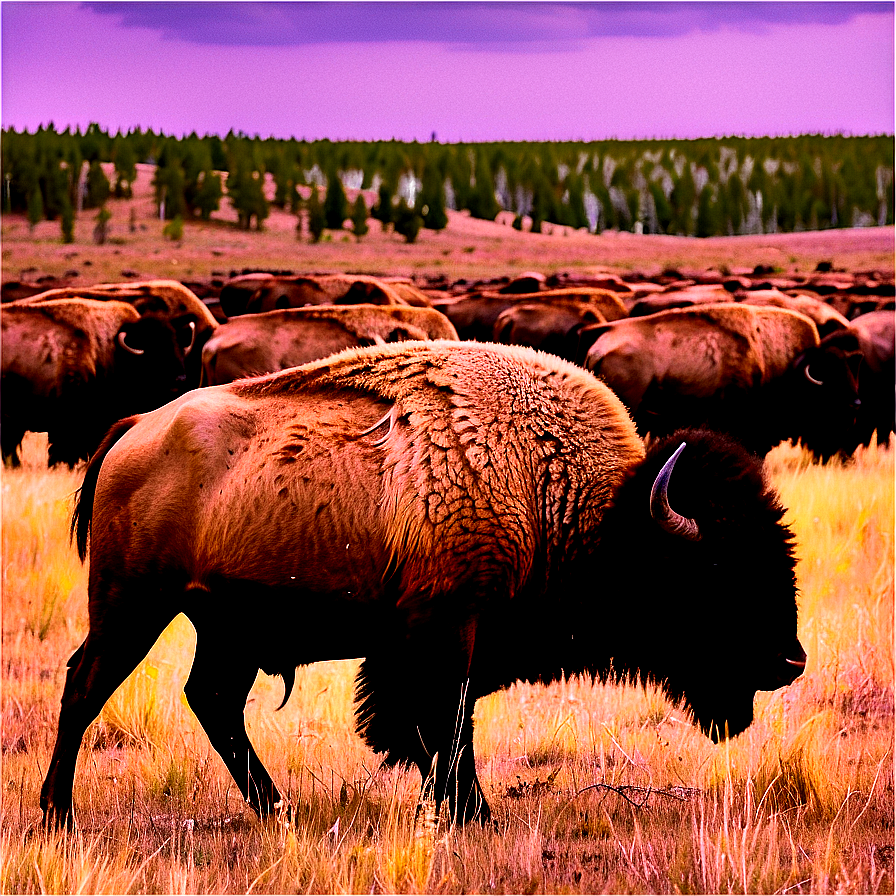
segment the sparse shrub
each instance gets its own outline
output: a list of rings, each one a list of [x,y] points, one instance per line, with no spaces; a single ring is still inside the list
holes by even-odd
[[[183,235],[184,222],[182,217],[177,216],[165,224],[163,231],[163,236],[167,239],[176,242],[182,241]]]

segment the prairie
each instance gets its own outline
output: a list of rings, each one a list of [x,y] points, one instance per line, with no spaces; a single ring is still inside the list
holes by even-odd
[[[2,784],[0,802],[0,890],[4,893],[289,893],[293,892],[508,893],[892,893],[894,889],[893,639],[894,447],[860,450],[850,463],[812,464],[800,448],[780,446],[767,457],[768,474],[780,492],[798,541],[799,635],[809,656],[806,672],[791,688],[757,695],[755,724],[734,740],[715,746],[690,724],[685,713],[655,690],[632,683],[596,684],[575,677],[549,687],[517,685],[477,703],[476,742],[480,776],[495,817],[495,827],[458,829],[429,810],[414,818],[420,777],[414,772],[385,769],[351,731],[353,660],[300,668],[291,700],[279,713],[283,683],[260,673],[245,711],[251,738],[277,781],[299,810],[295,826],[255,820],[182,697],[195,634],[186,618],[178,617],[110,702],[84,738],[76,780],[77,831],[49,836],[39,826],[38,793],[52,745],[66,661],[86,633],[86,573],[68,540],[68,519],[80,472],[45,469],[45,438],[27,436],[24,467],[2,472]],[[595,599],[628,599],[622,574]],[[711,671],[717,645],[707,645],[707,672]]]
[[[344,892],[449,893],[873,893],[894,891],[894,447],[860,450],[850,463],[812,464],[801,449],[782,445],[767,457],[768,474],[780,492],[799,545],[800,638],[809,656],[806,673],[789,689],[757,695],[755,723],[738,738],[716,747],[654,688],[570,679],[547,688],[519,685],[479,701],[475,710],[479,775],[496,819],[495,829],[456,829],[429,811],[415,819],[419,775],[385,768],[352,732],[352,685],[356,662],[321,663],[299,670],[291,700],[277,713],[283,683],[260,673],[246,709],[249,732],[263,761],[299,811],[293,828],[255,820],[182,697],[195,637],[187,619],[177,618],[89,729],[79,759],[75,791],[78,827],[72,835],[43,834],[37,797],[51,751],[67,660],[86,634],[86,573],[68,540],[68,522],[81,471],[46,470],[46,439],[28,435],[23,468],[2,470],[2,658],[0,820],[0,893],[340,893]],[[209,280],[246,267],[477,278],[521,273],[690,270],[751,270],[760,263],[785,272],[811,272],[821,261],[852,271],[878,270],[893,276],[893,227],[701,240],[607,232],[598,236],[558,227],[543,235],[518,234],[505,219],[487,223],[451,212],[448,229],[407,244],[375,223],[363,241],[337,231],[317,245],[296,238],[294,217],[273,210],[263,233],[239,231],[225,208],[208,224],[188,223],[181,242],[166,241],[153,207],[148,166],[142,165],[133,200],[111,200],[110,239],[102,247],[91,243],[92,216],[80,214],[71,246],[61,243],[58,222],[41,222],[31,232],[23,216],[2,216],[3,279],[53,276],[84,284],[150,277]],[[633,599],[621,575],[595,599]],[[707,645],[707,674],[724,645]]]

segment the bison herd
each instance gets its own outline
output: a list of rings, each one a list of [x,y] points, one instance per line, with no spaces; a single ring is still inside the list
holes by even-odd
[[[793,539],[763,472],[763,455],[782,440],[798,440],[821,459],[848,454],[874,437],[886,443],[894,428],[894,311],[886,304],[860,315],[804,290],[724,282],[637,289],[623,281],[549,284],[536,275],[460,290],[423,290],[408,282],[368,277],[251,275],[235,278],[204,302],[182,284],[165,280],[42,293],[2,306],[2,436],[4,460],[14,465],[24,431],[48,432],[50,464],[88,461],[72,524],[82,559],[89,553],[90,633],[69,661],[54,752],[40,796],[47,823],[69,823],[76,757],[86,728],[176,614],[185,613],[197,631],[196,655],[184,693],[249,805],[262,817],[284,808],[280,792],[247,737],[242,711],[258,670],[283,676],[287,702],[298,664],[362,656],[355,693],[357,733],[389,762],[417,766],[428,794],[460,821],[490,818],[472,753],[475,700],[519,680],[548,682],[570,673],[655,680],[715,740],[736,735],[752,722],[754,694],[791,684],[807,664],[798,636]]]
[[[146,412],[189,390],[301,365],[348,348],[410,340],[454,339],[527,346],[559,356],[598,375],[622,399],[642,436],[668,434],[682,426],[701,426],[728,433],[759,456],[786,440],[799,441],[819,460],[848,456],[874,438],[885,445],[894,429],[894,340],[893,283],[869,279],[848,283],[829,275],[788,282],[757,278],[704,277],[705,283],[666,277],[667,283],[629,282],[613,277],[547,284],[541,275],[523,275],[510,282],[421,288],[406,279],[337,274],[300,276],[251,273],[193,291],[175,280],[54,289],[3,304],[2,318],[2,452],[5,463],[17,465],[19,444],[26,431],[48,432],[51,464],[86,461],[113,422],[130,414]]]

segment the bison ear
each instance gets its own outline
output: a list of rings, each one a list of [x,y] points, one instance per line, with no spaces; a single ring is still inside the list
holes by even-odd
[[[123,330],[118,332],[117,341],[119,346],[128,352],[135,355],[144,355],[144,350],[128,344],[127,339],[127,332]]]
[[[666,462],[657,476],[651,490],[650,503],[650,512],[652,517],[664,531],[691,541],[698,541],[702,537],[696,520],[682,516],[672,509],[668,499],[668,486],[676,461],[686,446],[684,441]]]

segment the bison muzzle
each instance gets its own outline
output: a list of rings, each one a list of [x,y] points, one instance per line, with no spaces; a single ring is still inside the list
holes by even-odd
[[[85,729],[177,613],[185,612],[198,633],[195,659],[185,688],[186,698],[252,809],[266,817],[282,802],[280,793],[247,738],[242,711],[258,670],[283,675],[288,700],[297,665],[328,659],[363,657],[356,684],[357,732],[389,762],[415,765],[458,822],[490,817],[474,763],[472,715],[476,699],[520,680],[548,682],[572,673],[652,679],[689,707],[702,730],[715,739],[738,734],[752,722],[754,692],[790,684],[803,669],[806,657],[799,643],[792,538],[758,461],[725,437],[693,430],[645,450],[620,400],[591,374],[556,357],[519,347],[436,341],[352,349],[300,368],[189,393],[156,411],[118,423],[88,466],[72,526],[83,559],[90,539],[89,634],[68,665],[56,745],[40,798],[48,823],[70,819],[76,757]]]

